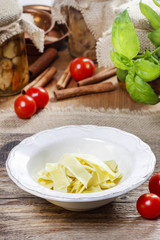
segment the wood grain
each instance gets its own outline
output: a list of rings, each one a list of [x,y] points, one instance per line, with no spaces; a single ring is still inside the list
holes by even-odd
[[[56,84],[63,73],[68,64],[72,59],[66,47],[65,49],[63,49],[58,53],[59,57],[53,62],[53,66],[57,68],[57,73],[54,77],[52,81],[46,86],[46,88],[49,93],[50,98],[48,106],[48,108],[53,106],[58,107],[66,107],[71,105],[76,107],[79,106],[84,106],[94,108],[102,108],[106,109],[111,108],[115,109],[117,108],[121,109],[123,108],[127,108],[131,110],[141,110],[145,109],[150,110],[154,110],[156,111],[160,109],[160,103],[154,106],[140,104],[135,102],[129,97],[128,93],[118,86],[116,91],[96,94],[92,94],[84,96],[57,101],[56,100],[53,94],[53,92],[56,88]],[[1,109],[12,108],[15,100],[18,96],[19,95],[14,95],[16,96],[4,97],[0,97],[0,107]],[[68,88],[77,86],[77,83],[72,78],[67,87],[69,87]],[[113,77],[108,80],[110,81],[117,82],[117,77]],[[36,58],[35,59],[34,56],[30,57],[29,58],[29,63],[33,62]]]
[[[84,240],[88,239],[93,240],[142,240],[160,240],[160,218],[153,220],[147,220],[140,217],[136,210],[136,199],[143,193],[148,192],[147,182],[129,193],[118,198],[113,202],[101,208],[87,212],[72,212],[65,210],[50,203],[45,200],[38,198],[23,191],[16,186],[9,178],[5,168],[5,164],[9,151],[22,140],[28,136],[27,134],[0,134],[0,240],[58,240]],[[153,106],[147,106],[136,103],[129,97],[128,93],[118,86],[116,91],[112,92],[96,94],[92,94],[75,98],[60,101],[56,101],[53,95],[53,91],[56,87],[56,83],[68,64],[72,59],[66,48],[59,52],[59,58],[52,64],[57,68],[58,72],[50,83],[46,87],[50,96],[48,107],[55,106],[64,108],[67,106],[83,106],[95,108],[128,108],[131,110],[159,110],[160,104]],[[157,133],[156,136],[152,136],[148,139],[143,131],[143,135],[139,136],[150,145],[157,158],[156,172],[160,171],[160,153],[159,149],[160,143],[160,133]],[[12,108],[17,95],[9,97],[0,98],[0,109]],[[72,87],[76,86],[76,82],[72,79],[67,87]],[[110,81],[117,81],[114,76]],[[32,62],[33,58],[29,61]]]
[[[73,212],[65,210],[50,203],[45,200],[38,198],[23,191],[16,186],[9,178],[6,172],[5,164],[9,151],[22,140],[28,136],[27,134],[0,134],[0,207],[0,239],[3,240],[36,240],[43,239],[48,240],[52,239],[57,240],[75,240],[83,239],[102,240],[106,239],[114,240],[118,239],[123,240],[143,239],[144,240],[158,240],[160,235],[160,230],[159,226],[160,222],[160,218],[153,220],[147,220],[140,217],[136,210],[136,200],[141,194],[147,192],[147,182],[129,193],[118,198],[113,202],[98,209],[86,212]],[[157,162],[156,171],[160,171],[160,153],[159,149],[160,143],[160,137],[157,135],[156,139],[153,138],[149,139],[146,138],[144,132],[143,138],[151,147],[157,158]]]

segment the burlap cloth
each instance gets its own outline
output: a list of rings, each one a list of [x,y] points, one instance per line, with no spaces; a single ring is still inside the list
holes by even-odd
[[[67,22],[67,10],[66,6],[68,7],[72,7],[80,11],[90,31],[94,37],[97,43],[96,46],[96,54],[97,60],[99,67],[105,67],[114,66],[110,58],[110,50],[113,46],[112,45],[112,25],[116,16],[123,10],[127,9],[132,21],[139,36],[140,41],[141,45],[140,52],[145,51],[147,47],[149,50],[153,51],[155,47],[153,45],[148,38],[148,32],[153,30],[152,29],[148,21],[142,14],[139,8],[139,4],[140,0],[98,0],[100,1],[94,0],[53,0],[52,7],[52,13],[54,17],[58,22],[63,23]],[[151,7],[160,15],[160,9],[150,0],[146,0],[143,2],[147,4]]]
[[[118,109],[110,109],[106,110],[102,109],[95,109],[87,108],[83,106],[77,108],[70,106],[71,107],[60,108],[54,107],[50,110],[46,108],[40,112],[34,115],[31,119],[27,120],[19,119],[14,112],[13,109],[9,111],[9,109],[4,110],[0,109],[0,133],[25,133],[30,134],[38,132],[44,130],[61,126],[68,125],[86,125],[90,124],[102,126],[106,126],[115,127],[126,131],[134,134],[141,137],[145,136],[145,139],[160,139],[160,112],[149,112],[145,110],[141,111],[130,111],[127,109],[120,110]]]
[[[44,46],[44,31],[36,26],[34,23],[34,19],[32,15],[28,14],[23,14],[23,10],[22,6],[19,2],[18,0],[0,0],[0,45],[1,45],[7,40],[18,34],[22,34],[20,33],[25,32],[27,33],[34,44],[40,52],[43,52]]]
[[[127,9],[127,10],[132,21],[134,25],[136,31],[139,37],[140,43],[140,52],[144,52],[147,48],[151,51],[152,51],[156,48],[155,47],[148,38],[148,32],[153,31],[153,30],[149,22],[140,11],[139,4],[140,0],[129,0],[126,4],[123,0],[120,5],[116,8],[114,8],[114,14],[111,19],[112,19],[112,23],[108,29],[102,33],[102,36],[98,39],[97,44],[96,55],[97,53],[97,60],[99,64],[99,67],[104,66],[104,67],[113,66],[112,62],[110,58],[110,51],[112,47],[113,49],[112,40],[112,26],[114,19],[115,15]],[[159,8],[150,0],[145,0],[144,3],[148,5],[156,12],[160,15],[160,8]]]

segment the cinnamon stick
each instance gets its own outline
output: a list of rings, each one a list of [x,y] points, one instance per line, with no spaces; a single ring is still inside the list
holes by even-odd
[[[71,76],[70,69],[70,62],[69,64],[62,75],[58,81],[56,85],[58,89],[65,89],[70,80]]]
[[[44,71],[35,79],[30,83],[24,87],[21,91],[22,94],[25,94],[28,89],[32,87],[44,87],[52,78],[56,73],[57,71],[55,67],[52,66],[48,68]]]
[[[115,90],[115,87],[113,83],[111,82],[104,82],[102,83],[96,84],[84,86],[79,87],[69,88],[61,90],[55,90],[54,93],[56,99],[59,100],[73,97],[82,96],[80,95],[85,95],[93,93],[98,93],[107,92]]]
[[[29,66],[29,70],[30,78],[32,79],[39,75],[40,73],[50,65],[57,56],[58,54],[57,50],[53,48],[48,48],[34,63]]]
[[[115,75],[117,70],[115,67],[110,67],[112,68],[108,68],[101,71],[91,77],[90,77],[78,82],[77,85],[79,86],[83,86],[85,85],[97,83],[106,79],[110,77]]]
[[[36,83],[36,87],[43,87],[44,86],[52,79],[55,74],[56,74],[57,70],[55,67],[51,66],[43,77]]]

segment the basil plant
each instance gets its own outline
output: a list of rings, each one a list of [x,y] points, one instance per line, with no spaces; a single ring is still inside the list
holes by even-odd
[[[157,95],[152,88],[149,83],[150,82],[160,77],[160,60],[157,53],[160,53],[160,48],[156,48],[152,53],[148,49],[143,53],[139,54],[140,48],[140,43],[138,35],[135,30],[134,26],[126,9],[118,15],[115,20],[113,24],[112,31],[112,38],[113,48],[110,53],[112,62],[117,68],[117,75],[119,80],[125,82],[127,91],[133,100],[140,103],[145,104],[149,104],[153,105],[158,103],[160,100]],[[156,30],[160,29],[160,19],[156,18],[152,23],[153,26],[156,27]],[[141,9],[145,6],[140,2]],[[158,40],[160,46],[160,36]],[[142,11],[146,13],[146,9]],[[149,15],[148,18],[153,19]]]

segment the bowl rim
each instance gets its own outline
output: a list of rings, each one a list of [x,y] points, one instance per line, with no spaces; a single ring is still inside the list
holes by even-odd
[[[52,14],[47,11],[39,9],[33,8],[35,7],[31,5],[29,6],[23,6],[23,13],[31,14],[31,12],[35,12],[35,13],[37,12],[42,13],[47,16],[48,16],[48,17],[51,21],[50,27],[45,31],[44,30],[45,35],[51,31],[54,27],[55,25],[55,21],[52,15]]]
[[[6,161],[6,169],[9,176],[12,181],[19,187],[25,191],[39,197],[49,200],[53,200],[61,202],[92,202],[96,201],[109,199],[117,197],[126,193],[136,188],[145,182],[152,174],[155,168],[156,160],[155,156],[150,147],[147,143],[143,142],[140,138],[135,135],[119,129],[117,128],[109,127],[105,126],[87,125],[68,125],[66,126],[61,127],[45,130],[37,133],[31,136],[26,138],[23,140],[11,150]],[[115,131],[120,134],[124,134],[123,135],[132,137],[139,145],[144,148],[143,150],[147,151],[149,155],[149,159],[150,165],[147,170],[147,172],[138,180],[140,181],[133,182],[133,184],[129,186],[125,186],[125,183],[122,188],[118,190],[118,185],[111,189],[105,190],[101,192],[93,193],[76,194],[74,193],[65,193],[59,192],[52,190],[47,189],[39,184],[37,183],[39,191],[32,188],[32,186],[28,187],[23,184],[14,176],[12,170],[11,172],[10,163],[14,156],[15,158],[15,154],[21,146],[31,143],[32,144],[37,137],[42,136],[47,133],[58,131],[64,131],[62,130],[67,129],[69,128],[83,130],[90,129],[90,130],[107,129]],[[47,190],[47,194],[42,192],[43,191]],[[97,193],[101,193],[102,194],[97,194]],[[125,180],[124,183],[126,182]]]
[[[34,4],[31,3],[29,4],[24,4],[23,7],[33,8],[33,9],[46,11],[50,13],[51,11],[51,6],[50,6],[43,4],[36,4],[32,3]]]

